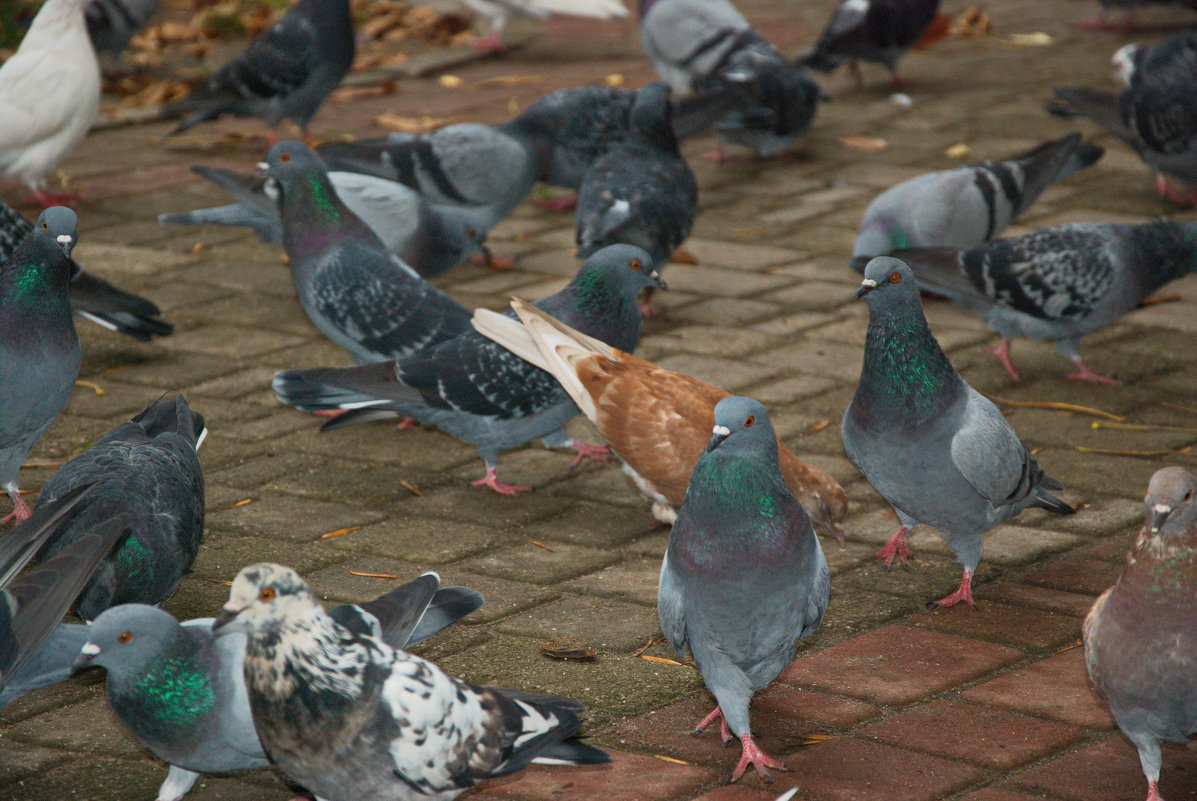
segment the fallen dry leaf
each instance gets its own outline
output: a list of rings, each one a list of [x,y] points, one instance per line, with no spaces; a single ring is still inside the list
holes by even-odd
[[[540,548],[550,552],[556,552],[553,548],[540,541],[536,540],[529,540],[530,543]]]
[[[604,76],[603,81],[604,85],[613,88],[617,88],[621,87],[626,83],[626,79],[624,75],[615,73]]]
[[[408,480],[404,479],[400,479],[399,484],[415,495],[423,497],[424,493]]]
[[[93,390],[96,395],[101,396],[106,395],[106,391],[96,383],[91,381],[80,379],[76,379],[74,383],[79,386]]]
[[[1076,446],[1077,452],[1105,455],[1138,457],[1147,458],[1156,458],[1172,456],[1184,456],[1193,455],[1193,448],[1189,446],[1174,450],[1154,450],[1150,451],[1117,449],[1094,448],[1083,446]]]
[[[351,570],[346,571],[351,575],[361,577],[379,578],[388,579],[399,579],[403,577],[397,575],[384,573],[375,573]]]
[[[319,537],[323,540],[339,537],[358,530],[362,528],[361,524],[356,526],[353,526],[339,529],[324,533]]]
[[[687,666],[682,663],[671,659],[644,654],[640,654],[639,658],[648,661],[677,666]]]
[[[678,247],[671,255],[669,259],[670,263],[689,265],[696,265],[700,263],[698,256],[691,251],[684,248]]]
[[[597,658],[596,652],[583,642],[574,638],[563,636],[559,636],[539,646],[540,653],[553,659],[566,660],[585,661]]]
[[[393,94],[398,90],[398,83],[393,80],[380,85],[344,87],[336,90],[329,96],[334,103],[343,103],[362,98],[386,96]]]
[[[1012,408],[1030,408],[1090,415],[1119,422],[1125,421],[1125,417],[1117,415],[1094,408],[1075,404],[1046,401],[1016,401],[1005,399],[986,393],[981,393],[994,402]]]
[[[1140,308],[1156,305],[1182,301],[1182,296],[1179,292],[1165,295],[1152,295],[1142,300],[1137,306]]]
[[[654,754],[653,757],[659,760],[682,765],[690,765],[694,763],[660,754]]]
[[[455,75],[448,74],[438,77],[438,83],[442,86],[448,88],[457,88],[463,85],[463,79]]]
[[[1006,41],[1013,45],[1037,47],[1044,46],[1049,46],[1055,43],[1055,39],[1049,34],[1045,32],[1033,32],[1024,34],[1012,34]]]
[[[1161,402],[1162,406],[1176,410],[1183,411],[1188,413],[1197,414],[1197,408],[1177,404],[1166,402]]]
[[[544,80],[542,76],[534,75],[502,75],[488,78],[477,81],[470,85],[472,89],[485,88],[497,86],[512,86],[531,85],[540,83]]]
[[[1090,425],[1092,429],[1105,429],[1135,431],[1156,431],[1191,434],[1197,434],[1197,428],[1193,428],[1167,425],[1143,424],[1134,424],[1119,422],[1105,423],[1097,421],[1093,421]]]
[[[836,141],[840,144],[847,148],[864,152],[881,152],[889,149],[890,143],[883,138],[858,135],[845,136],[838,137]]]
[[[813,425],[803,432],[802,433],[803,436],[808,436],[819,432],[827,428],[830,424],[830,419],[823,419]]]
[[[963,159],[970,155],[971,149],[966,143],[958,143],[951,146],[944,151],[945,155],[949,158],[956,159]]]
[[[991,19],[983,9],[977,6],[970,6],[958,15],[949,28],[947,36],[958,37],[974,37],[983,36],[989,33],[992,27]]]
[[[234,583],[232,581],[224,580],[219,580],[203,577],[199,577],[204,581],[214,584],[231,587]]]
[[[373,121],[375,125],[410,134],[423,134],[460,121],[458,118],[439,118],[426,116],[416,117],[409,117],[388,113],[377,116]]]
[[[242,507],[253,503],[253,498],[244,499],[233,504],[226,506],[217,508],[221,511],[233,509]]]

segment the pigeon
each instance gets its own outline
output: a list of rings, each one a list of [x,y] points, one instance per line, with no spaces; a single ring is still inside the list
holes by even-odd
[[[964,250],[945,248],[913,249],[894,253],[912,266],[922,289],[948,297],[980,316],[1003,340],[992,350],[1015,381],[1020,377],[1010,358],[1010,338],[1018,335],[1055,342],[1058,351],[1075,364],[1078,370],[1067,378],[1103,384],[1118,384],[1115,378],[1094,373],[1079,355],[1080,337],[1115,322],[1162,286],[1197,269],[1197,224],[1160,221],[1142,224],[1078,223],[1056,226],[1019,237],[999,239]]]
[[[163,610],[140,604],[125,604],[107,610],[85,629],[85,640],[70,658],[76,671],[92,667],[106,668],[108,701],[114,713],[131,730],[140,743],[171,766],[158,794],[158,801],[179,801],[203,773],[222,773],[255,769],[269,764],[254,728],[244,677],[245,636],[236,634],[214,638],[209,617],[180,623]],[[350,632],[376,637],[396,649],[417,644],[482,606],[482,596],[466,587],[441,587],[438,574],[428,572],[369,603],[338,605],[327,614]]]
[[[1136,26],[1136,16],[1139,8],[1151,5],[1161,5],[1178,6],[1192,10],[1197,12],[1197,0],[1100,0],[1100,11],[1097,17],[1091,20],[1074,24],[1076,28],[1083,30],[1091,30],[1106,31],[1117,33],[1128,33],[1134,30]],[[1111,10],[1117,10],[1123,12],[1125,16],[1121,22],[1112,22],[1108,16]]]
[[[284,773],[319,798],[400,801],[455,798],[486,777],[511,774],[536,761],[558,764],[600,764],[610,761],[605,753],[576,739],[583,707],[576,701],[475,686],[450,677],[432,663],[397,648],[370,634],[345,627],[323,610],[304,581],[292,568],[263,563],[244,567],[234,581],[229,600],[212,627],[218,637],[243,631],[247,638],[244,672],[254,724],[265,753]]]
[[[1108,703],[1117,726],[1138,751],[1143,772],[1148,784],[1147,801],[1162,801],[1158,786],[1162,761],[1160,741],[1184,744],[1197,730],[1197,637],[1191,624],[1197,589],[1197,478],[1181,467],[1168,467],[1153,473],[1145,499],[1147,518],[1114,586],[1098,597],[1083,623],[1085,662],[1093,685]]]
[[[633,484],[652,503],[653,517],[666,524],[673,524],[694,467],[708,441],[716,403],[730,394],[717,386],[683,374],[672,372],[572,329],[529,303],[516,299],[511,303],[521,322],[485,309],[476,310],[473,323],[477,330],[553,376],[606,439]],[[839,484],[829,475],[800,461],[779,439],[778,454],[783,477],[812,520],[843,543],[843,523],[847,514],[847,498]]]
[[[358,364],[398,358],[449,339],[469,329],[470,311],[430,285],[387,249],[381,240],[339,199],[315,154],[304,143],[280,142],[267,155],[266,175],[277,182],[285,248],[300,302],[314,325],[337,345],[346,349]]]
[[[644,52],[662,79],[679,95],[721,92],[742,95],[741,106],[726,116],[712,114],[709,121],[716,128],[717,146],[710,159],[722,162],[724,140],[750,148],[757,156],[773,156],[782,153],[813,121],[818,101],[824,96],[817,84],[808,77],[802,67],[787,63],[773,46],[757,33],[728,0],[647,0],[641,3],[641,36]]]
[[[1006,159],[924,174],[893,186],[876,197],[866,209],[853,250],[852,268],[861,273],[871,258],[907,248],[936,247],[967,248],[990,240],[1001,233],[1012,220],[1025,212],[1049,186],[1095,163],[1105,154],[1102,146],[1083,142],[1080,134],[1071,134]]]
[[[272,386],[282,402],[306,411],[341,409],[349,410],[323,425],[323,431],[398,413],[441,428],[451,435],[475,445],[486,466],[485,476],[472,483],[509,495],[532,488],[499,482],[496,472],[499,453],[540,438],[547,448],[572,447],[582,457],[605,458],[609,450],[567,437],[562,427],[578,413],[578,408],[554,378],[471,328],[458,336],[398,360],[352,367],[277,372]],[[642,324],[635,300],[637,292],[649,286],[665,287],[658,273],[650,267],[647,254],[639,248],[622,245],[603,249],[585,261],[571,282],[561,291],[536,303],[538,307],[559,320],[622,350],[633,351],[639,340]]]
[[[33,191],[35,200],[45,207],[77,200],[79,195],[71,193],[52,194],[45,190],[46,175],[54,171],[84,137],[95,119],[99,105],[101,87],[99,66],[84,22],[83,7],[86,0],[46,0],[31,24],[16,53],[0,66],[0,109],[4,110],[4,124],[0,129],[0,175],[22,181]]]
[[[352,65],[355,53],[355,39],[349,0],[301,0],[251,42],[249,46],[204,83],[196,87],[184,98],[166,107],[165,114],[185,117],[168,135],[178,134],[200,123],[228,114],[263,118],[271,128],[271,145],[276,141],[275,129],[285,119],[290,119],[303,129],[304,139],[308,138],[308,124],[325,99],[340,83]]]
[[[81,349],[71,315],[68,293],[71,265],[70,253],[77,241],[76,214],[66,207],[54,206],[42,212],[34,229],[0,267],[0,364],[5,367],[0,379],[0,484],[13,501],[14,509],[0,523],[26,520],[31,513],[21,496],[18,484],[18,470],[32,449],[66,405],[81,367]]]
[[[798,64],[829,73],[847,59],[859,87],[863,80],[856,61],[861,60],[879,63],[890,72],[890,85],[904,85],[910,82],[896,72],[897,62],[909,48],[926,46],[946,34],[948,18],[938,15],[940,0],[840,0],[818,42],[805,54],[798,59]]]
[[[475,253],[489,254],[485,247],[487,229],[482,214],[468,207],[431,203],[415,190],[394,181],[360,173],[329,172],[328,180],[346,207],[368,225],[387,247],[422,277],[438,275],[459,264]],[[250,228],[266,243],[283,244],[283,231],[276,189],[264,175],[244,175],[232,170],[194,165],[192,171],[227,190],[238,199],[233,204],[176,214],[160,214],[159,224],[214,224]]]
[[[72,312],[105,328],[147,342],[154,336],[167,336],[173,334],[174,326],[160,318],[161,310],[148,299],[120,289],[101,278],[85,271],[72,259],[69,295]],[[34,231],[34,226],[12,208],[0,201],[0,263],[6,261],[30,232]]]
[[[605,246],[621,243],[643,248],[649,255],[649,266],[659,271],[689,234],[697,213],[697,184],[693,173],[678,151],[678,143],[671,127],[669,87],[661,81],[648,85],[639,91],[630,115],[630,136],[595,162],[585,177],[578,193],[575,237],[578,244],[578,258],[587,258]]]
[[[158,8],[159,0],[89,0],[85,8],[85,17],[89,36],[96,51],[119,54],[125,50],[129,43],[147,24]]]
[[[737,737],[743,751],[730,779],[735,782],[751,764],[764,781],[772,782],[768,768],[790,770],[758,747],[749,725],[749,705],[753,695],[767,686],[792,660],[798,641],[816,631],[829,601],[830,571],[806,512],[787,486],[779,465],[776,436],[763,406],[749,397],[729,396],[716,403],[711,439],[698,460],[670,536],[661,571],[657,606],[662,632],[681,656],[688,646],[706,687],[715,697],[718,706],[694,730],[695,735],[720,718],[724,746]]]
[[[563,15],[585,17],[607,20],[627,18],[627,9],[620,0],[464,0],[465,5],[477,13],[484,15],[490,20],[491,30],[487,36],[474,38],[470,45],[481,52],[496,53],[504,51],[503,33],[508,19],[513,16],[544,18],[551,15]]]
[[[1047,492],[1064,488],[1044,472],[994,404],[972,388],[959,375],[931,333],[924,316],[914,271],[898,258],[878,257],[868,263],[857,296],[868,298],[869,320],[861,377],[853,399],[843,418],[841,433],[846,456],[897,514],[901,527],[877,556],[890,565],[896,555],[904,565],[911,555],[905,538],[921,522],[937,527],[965,570],[958,591],[928,605],[943,608],[963,601],[976,608],[970,585],[982,552],[983,533],[1032,506],[1060,514],[1073,514],[1073,508]]]
[[[135,602],[155,604],[172,594],[196,557],[204,527],[204,479],[196,451],[206,436],[203,417],[191,410],[182,394],[156,400],[127,422],[118,425],[80,455],[67,462],[42,488],[42,502],[51,501],[83,483],[97,484],[89,498],[45,546],[42,557],[56,553],[101,521],[119,512],[127,517],[129,534],[93,578],[78,601],[78,616],[90,621],[112,605]]]
[[[1156,189],[1161,195],[1181,204],[1197,205],[1197,100],[1189,90],[1197,80],[1197,31],[1189,30],[1169,36],[1150,48],[1120,49],[1114,63],[1128,85],[1118,94],[1079,88],[1055,88],[1054,93],[1060,102],[1048,106],[1048,110],[1059,115],[1088,117],[1131,146],[1156,175]],[[1180,194],[1169,185],[1168,177],[1175,178],[1188,186],[1188,194]]]

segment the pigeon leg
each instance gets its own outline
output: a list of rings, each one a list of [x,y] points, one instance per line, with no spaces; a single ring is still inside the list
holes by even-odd
[[[60,192],[58,193],[48,192],[43,188],[34,188],[32,197],[28,205],[40,204],[43,208],[59,205],[71,206],[82,198],[78,193],[70,192]]]
[[[864,78],[859,63],[855,58],[849,60],[848,65],[848,69],[851,76],[853,77],[857,90],[863,90],[864,86]]]
[[[1146,801],[1164,801],[1158,790],[1158,782],[1154,780],[1150,780],[1148,783],[1148,792]]]
[[[1015,381],[1020,380],[1020,376],[1011,359],[1011,340],[1003,336],[1000,343],[997,347],[985,348],[986,352],[996,356],[1008,373]]]
[[[891,566],[896,555],[899,559],[901,564],[906,565],[913,555],[907,543],[907,536],[911,529],[904,525],[895,533],[884,547],[875,554],[876,558],[884,560],[887,567]]]
[[[531,200],[533,204],[545,210],[556,212],[564,212],[576,210],[577,204],[577,193],[567,197],[549,198],[539,198]]]
[[[725,748],[734,738],[721,711],[721,707],[717,707],[701,721],[690,734],[692,736],[697,736],[703,733],[707,727],[717,719],[721,721],[721,734],[722,744]]]
[[[1172,188],[1166,177],[1161,173],[1157,173],[1154,187],[1157,193],[1163,197],[1183,207],[1188,207],[1194,204],[1194,195],[1191,193],[1187,195],[1181,194]]]
[[[506,48],[501,38],[500,33],[496,31],[483,37],[476,37],[470,42],[470,46],[479,52],[491,54],[496,54],[504,52]]]
[[[1134,30],[1136,26],[1134,16],[1129,14],[1120,22],[1111,22],[1103,11],[1093,19],[1073,24],[1073,27],[1079,30],[1100,31],[1115,33],[1128,33]]]
[[[513,496],[521,492],[531,491],[533,487],[529,485],[517,485],[509,484],[498,481],[496,473],[496,468],[488,465],[484,477],[471,482],[472,487],[485,486],[500,494]]]
[[[972,571],[966,569],[963,574],[960,586],[957,591],[937,601],[928,602],[927,607],[933,609],[951,606],[963,601],[976,610],[976,604],[973,598],[971,590]]]
[[[330,419],[338,417],[346,413],[347,410],[343,409],[328,409],[324,410],[315,410],[311,411],[311,415],[323,418]]]
[[[772,768],[783,771],[790,771],[788,767],[781,762],[770,757],[757,747],[750,734],[745,734],[741,737],[742,755],[731,776],[731,781],[735,782],[743,775],[749,763],[753,765],[759,776],[767,783],[772,783],[772,777],[767,768]]]
[[[483,246],[480,251],[471,258],[471,263],[476,266],[484,267],[495,270],[508,270],[514,267],[516,263],[515,258],[511,257],[496,256],[487,247]]]
[[[20,523],[30,518],[32,513],[22,497],[16,484],[12,484],[5,487],[8,494],[12,500],[14,505],[14,509],[11,513],[0,519],[0,525],[13,521]]]
[[[171,764],[167,777],[158,790],[157,801],[180,801],[194,785],[200,774],[176,766]]]
[[[399,430],[406,430],[419,427],[420,423],[417,419],[409,417],[403,417],[395,427]]]
[[[890,73],[888,80],[888,84],[893,87],[909,87],[913,85],[914,81],[899,74],[895,71]]]
[[[579,466],[584,459],[588,457],[597,461],[604,462],[608,460],[611,450],[609,446],[593,444],[571,438],[566,445],[575,450],[577,454],[571,463],[571,468]]]
[[[1068,379],[1108,385],[1120,385],[1119,381],[1111,376],[1100,375],[1092,371],[1086,364],[1082,358],[1076,356],[1071,360],[1077,365],[1078,372],[1067,375]]]
[[[713,163],[719,164],[728,160],[723,148],[723,143],[717,139],[714,149],[702,156],[702,158]]]

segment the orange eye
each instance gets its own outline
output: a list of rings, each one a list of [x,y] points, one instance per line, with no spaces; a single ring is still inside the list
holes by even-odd
[[[751,428],[755,423],[755,416],[748,416],[744,421],[744,428]]]
[[[124,631],[117,636],[117,641],[122,644],[126,644],[133,639],[133,634],[129,631]]]
[[[901,278],[901,274],[897,272],[893,272],[889,277],[889,282],[894,284],[898,283],[902,280]]]
[[[473,238],[477,236],[477,232],[475,229],[471,228],[466,231],[468,232],[467,233],[468,237]]]
[[[274,589],[268,587],[261,590],[259,594],[259,600],[265,602],[269,602],[274,599],[276,594]]]
[[[44,220],[41,224],[41,225],[44,230],[48,230],[48,225]]]
[[[292,159],[291,153],[284,152],[279,155],[279,161],[283,163],[289,163]]]
[[[641,260],[635,259],[629,262],[629,267],[633,270],[638,271],[642,269],[642,265]]]
[[[1188,502],[1192,499],[1193,495],[1193,491],[1189,490],[1186,494],[1184,498],[1184,502]]]

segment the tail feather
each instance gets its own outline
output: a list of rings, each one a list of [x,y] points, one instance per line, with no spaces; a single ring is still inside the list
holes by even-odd
[[[1102,126],[1119,138],[1129,141],[1134,140],[1134,134],[1122,119],[1117,96],[1111,93],[1081,88],[1058,87],[1052,90],[1059,102],[1046,105],[1049,113],[1070,118],[1079,116],[1086,117]]]
[[[170,214],[160,214],[157,219],[161,225],[203,225],[208,224],[249,228],[258,236],[260,240],[269,244],[282,244],[282,228],[280,219],[259,213],[253,208],[242,202],[236,202],[227,205],[197,209],[189,212]]]
[[[484,602],[482,595],[474,590],[460,586],[440,587],[423,615],[409,637],[408,645],[418,644],[482,607]]]
[[[567,765],[606,764],[611,761],[610,757],[605,751],[587,744],[576,738],[571,738],[544,749],[531,761],[536,764]]]
[[[539,368],[548,371],[548,363],[525,326],[518,320],[506,315],[479,307],[475,312],[471,321],[475,330],[504,347],[521,358]]]
[[[1035,494],[1035,499],[1031,505],[1038,508],[1042,508],[1057,514],[1066,515],[1074,514],[1076,510],[1071,506],[1048,492],[1047,489],[1064,489],[1058,481],[1045,476],[1041,480]]]
[[[278,397],[283,403],[305,411],[345,409],[394,409],[395,399],[370,393],[371,383],[369,379],[375,371],[367,368],[380,368],[387,373],[394,373],[390,362],[379,363],[347,368],[322,368],[282,371],[276,373],[271,385]],[[392,380],[393,387],[402,387]]]
[[[1063,138],[1044,143],[1010,160],[1020,162],[1025,178],[1021,202],[1017,213],[1024,211],[1052,184],[1064,179],[1098,161],[1104,155],[1105,149],[1099,145],[1081,141],[1081,134],[1075,133]]]
[[[78,268],[70,282],[70,300],[72,311],[108,329],[148,342],[152,336],[167,336],[173,334],[174,326],[157,318],[162,312],[157,305],[145,298],[121,289],[103,279]]]

